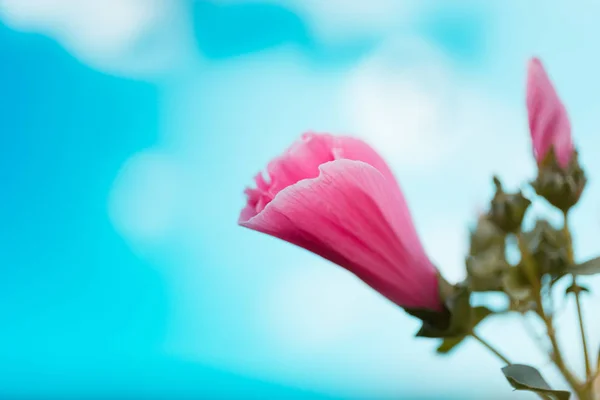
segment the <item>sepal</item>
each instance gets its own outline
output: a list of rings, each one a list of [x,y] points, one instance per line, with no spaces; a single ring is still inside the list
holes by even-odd
[[[489,216],[485,215],[478,218],[476,227],[470,233],[470,242],[469,255],[476,255],[486,251],[492,248],[505,248],[506,234],[491,221]]]
[[[505,248],[491,249],[476,255],[469,256],[466,260],[467,282],[470,289],[474,292],[482,292],[501,291],[503,287],[502,282],[503,277],[510,267],[506,261],[503,253]]]
[[[578,202],[586,185],[587,181],[585,174],[578,161],[578,153],[575,152],[569,164],[565,170],[558,165],[553,149],[539,166],[537,179],[530,183],[538,195],[544,198],[552,205],[565,213]]]
[[[532,202],[524,196],[521,191],[514,193],[506,193],[503,189],[502,185],[498,177],[494,176],[493,181],[496,188],[496,192],[491,202],[491,207],[489,213],[490,220],[505,233],[514,233],[520,230],[521,225],[527,210]]]
[[[532,257],[536,264],[538,275],[550,274],[553,278],[558,278],[565,274],[569,266],[569,261],[567,252],[568,240],[565,236],[562,230],[555,229],[548,221],[540,219],[536,221],[535,227],[531,231],[523,233],[523,237],[528,254]]]
[[[470,234],[470,242],[469,255],[465,261],[467,276],[467,283],[470,290],[474,292],[483,292],[498,291],[502,290],[502,285],[501,280],[504,273],[509,267],[505,257],[506,247],[506,234],[501,230],[490,220],[489,216],[481,216],[478,220],[476,227]]]
[[[444,338],[436,350],[437,354],[447,354],[453,350],[463,342],[467,335],[461,335],[457,336]],[[472,330],[487,317],[493,314],[495,312],[484,306],[478,306],[473,309],[472,313],[471,326],[470,330]]]
[[[422,309],[405,309],[407,313],[421,319],[423,322],[422,326],[416,335],[417,337],[438,338],[446,338],[464,335],[470,331],[471,319],[473,314],[470,302],[470,292],[467,286],[463,284],[452,286],[439,275],[439,286],[440,294],[443,304],[443,309],[439,311],[426,310]]]

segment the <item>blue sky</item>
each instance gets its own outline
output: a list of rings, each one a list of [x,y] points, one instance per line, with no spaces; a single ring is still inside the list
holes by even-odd
[[[249,393],[269,398],[382,398],[421,395],[478,398],[491,392],[526,399],[528,394],[512,393],[499,371],[500,364],[470,341],[448,358],[433,355],[434,343],[411,338],[418,324],[344,271],[290,245],[235,226],[244,199],[242,193],[252,176],[305,130],[355,134],[373,144],[389,160],[407,196],[421,237],[433,260],[450,280],[462,279],[468,227],[492,193],[491,173],[499,173],[512,188],[533,177],[524,103],[525,64],[530,55],[542,57],[567,107],[590,182],[573,220],[579,257],[595,256],[600,223],[599,190],[593,175],[600,165],[596,156],[600,80],[594,78],[600,62],[593,40],[600,30],[592,15],[600,9],[590,1],[491,1],[332,1],[305,0],[135,1],[0,0],[0,44],[4,55],[0,70],[2,194],[0,241],[2,305],[0,309],[0,371],[11,380],[0,382],[0,393],[61,396],[91,393],[167,394],[182,396]],[[480,330],[515,359],[535,364],[559,386],[563,385],[547,362],[535,350],[515,318],[489,320]],[[581,370],[576,327],[570,310],[561,314],[561,335],[570,362]],[[600,323],[590,320],[590,337],[600,338]],[[592,294],[585,302],[591,313],[599,298]],[[541,202],[529,217],[550,212]]]

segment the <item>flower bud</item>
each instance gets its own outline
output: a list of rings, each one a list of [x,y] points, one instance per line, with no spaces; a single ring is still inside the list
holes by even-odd
[[[402,308],[424,311],[434,314],[437,322],[445,311],[438,271],[425,252],[413,223],[406,200],[390,168],[380,155],[365,142],[349,137],[309,132],[267,165],[267,180],[262,173],[255,176],[255,186],[246,189],[247,202],[237,221],[241,226],[282,239],[314,253],[346,269],[389,300]]]
[[[523,264],[519,264],[518,266],[512,267],[503,275],[503,289],[508,295],[510,299],[510,309],[522,313],[532,310],[536,310],[537,306],[533,293],[533,289],[529,280],[526,275]]]
[[[506,234],[497,227],[494,223],[490,221],[489,217],[484,215],[480,217],[475,230],[471,232],[470,239],[470,253],[466,260],[467,279],[467,283],[471,291],[477,292],[498,291],[502,290],[502,278],[504,274],[509,267],[505,257],[505,240]]]
[[[537,194],[544,198],[555,207],[564,212],[566,212],[578,202],[587,183],[587,179],[583,170],[579,164],[577,152],[571,159],[566,168],[561,167],[556,158],[552,150],[546,158],[543,164],[539,166],[537,178],[531,184]]]
[[[484,215],[479,217],[476,227],[470,234],[470,255],[476,255],[485,251],[493,247],[500,247],[504,248],[505,244],[505,233],[494,224],[487,215]]]
[[[524,234],[523,236],[527,250],[537,265],[537,269],[540,276],[548,274],[554,277],[559,277],[563,275],[569,265],[567,250],[567,239],[562,231],[554,228],[547,220],[538,220],[532,230]]]
[[[467,281],[470,289],[474,292],[480,292],[501,291],[503,287],[502,282],[503,276],[510,266],[506,261],[500,250],[504,251],[504,249],[496,248],[492,248],[475,256],[469,256],[466,261]]]
[[[543,163],[551,150],[555,155],[558,163],[563,169],[569,164],[574,154],[574,148],[571,131],[571,126],[568,114],[541,61],[537,57],[529,60],[526,94],[526,99],[530,131],[534,155],[539,166]]]
[[[489,217],[492,222],[505,233],[513,233],[519,230],[526,212],[532,201],[523,196],[521,191],[512,194],[504,192],[500,180],[494,176],[493,181],[496,187],[496,192],[491,202],[491,208],[489,212]]]

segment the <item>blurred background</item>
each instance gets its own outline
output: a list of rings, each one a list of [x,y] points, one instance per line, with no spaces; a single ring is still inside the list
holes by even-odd
[[[595,38],[600,35],[600,5],[590,0],[486,0],[210,0],[0,0],[0,399],[122,399],[249,398],[278,399],[527,399],[535,396],[512,391],[499,370],[501,363],[469,340],[448,357],[436,356],[434,342],[412,338],[419,324],[365,286],[349,273],[289,244],[238,227],[235,222],[244,203],[243,189],[266,163],[307,130],[352,134],[364,138],[386,156],[401,182],[426,249],[449,280],[462,280],[469,228],[492,194],[491,173],[498,173],[512,189],[534,177],[524,103],[527,58],[541,56],[567,107],[590,182],[573,220],[578,258],[597,255],[600,226],[600,189],[593,173],[600,171],[597,130],[600,125],[600,59]],[[556,387],[566,387],[513,317],[486,320],[479,331],[515,360],[537,365]],[[559,318],[561,339],[571,364],[581,372],[582,364],[576,323],[568,301]],[[592,294],[585,299],[594,354],[597,350],[600,322],[596,317],[599,297]],[[530,214],[548,213],[541,203]]]

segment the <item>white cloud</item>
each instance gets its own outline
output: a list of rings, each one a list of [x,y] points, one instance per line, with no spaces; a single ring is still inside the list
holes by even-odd
[[[185,197],[181,170],[176,161],[169,155],[154,151],[148,151],[137,154],[129,159],[117,176],[109,200],[109,213],[112,221],[118,231],[132,242],[138,248],[147,248],[157,244],[161,244],[176,227],[180,219],[181,203]]]
[[[38,32],[54,38],[77,57],[92,66],[108,72],[127,75],[146,75],[159,73],[171,68],[184,57],[184,52],[190,50],[188,46],[191,37],[183,11],[184,2],[177,0],[0,0],[0,18],[7,24],[15,29]]]
[[[444,170],[444,180],[451,172],[471,178],[490,180],[492,172],[509,173],[511,177],[529,170],[529,146],[522,104],[506,103],[472,77],[466,78],[457,73],[451,61],[436,48],[423,40],[400,37],[389,40],[367,57],[352,70],[340,95],[339,103],[351,132],[362,137],[374,146],[395,167],[404,169],[406,173]]]
[[[390,160],[401,165],[426,166],[437,163],[458,149],[466,134],[461,128],[460,111],[466,95],[445,59],[428,44],[417,40],[394,40],[384,44],[351,72],[345,90],[341,93],[340,102],[355,131],[362,135]]]

